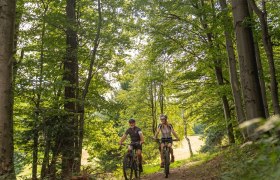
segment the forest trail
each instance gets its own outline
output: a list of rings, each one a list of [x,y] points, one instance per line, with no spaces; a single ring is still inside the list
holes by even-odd
[[[218,156],[207,162],[202,164],[193,163],[193,162],[185,164],[185,165],[178,168],[176,168],[170,169],[170,174],[168,178],[168,180],[218,180],[220,176],[221,170],[220,172],[222,157]],[[162,172],[160,172],[144,176],[143,176],[142,180],[159,180],[166,179],[162,168]]]
[[[202,164],[199,164],[199,162],[190,162],[180,167],[176,168],[171,168],[170,170],[170,174],[168,178],[170,180],[212,180],[219,179],[220,167],[221,158],[219,157],[215,157],[214,159],[210,160],[209,161]],[[180,160],[189,158],[190,157],[189,148],[186,140],[185,139],[180,143],[175,143],[174,146],[174,152],[176,160]],[[191,143],[191,147],[192,149],[194,154],[198,153],[198,152],[203,144],[203,140],[200,140],[200,136],[189,136],[190,141]],[[142,180],[160,180],[165,179],[165,176],[162,168],[162,171],[156,173],[143,176]]]

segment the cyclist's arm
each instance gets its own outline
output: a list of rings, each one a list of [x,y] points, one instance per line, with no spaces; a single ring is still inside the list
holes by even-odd
[[[176,138],[177,139],[179,140],[179,138],[177,134],[174,130],[173,127],[171,131],[172,133]]]
[[[124,134],[121,139],[119,143],[121,145],[123,142],[127,137],[127,136],[128,135]]]
[[[154,137],[156,139],[159,137],[157,137],[160,131],[160,128],[157,128],[157,130]]]
[[[142,131],[139,131],[140,140],[140,144],[143,144],[144,142],[144,137]]]

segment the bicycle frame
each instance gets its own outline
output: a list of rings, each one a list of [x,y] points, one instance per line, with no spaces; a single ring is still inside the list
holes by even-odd
[[[132,147],[132,149],[127,152],[124,157],[123,164],[123,173],[126,180],[131,180],[133,176],[133,172],[134,172],[135,178],[139,178],[140,180],[140,167],[138,158],[136,150],[134,147],[135,144],[131,144],[133,143],[127,145],[133,146]]]
[[[169,142],[164,142],[163,153],[162,151],[164,162],[164,168],[165,178],[168,178],[169,173],[170,159],[170,147],[168,147]]]
[[[154,139],[160,144],[164,143],[163,151],[162,153],[164,161],[164,168],[165,178],[168,178],[169,173],[170,159],[170,148],[172,147],[168,147],[169,142],[166,141],[164,142],[163,143],[161,139]],[[178,141],[176,138],[175,140],[171,140],[174,141]]]

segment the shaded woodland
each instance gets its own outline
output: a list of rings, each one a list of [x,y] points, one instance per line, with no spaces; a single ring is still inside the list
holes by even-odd
[[[154,135],[159,121],[159,114],[166,114],[181,138],[194,134],[202,134],[205,141],[202,152],[214,151],[219,146],[238,146],[247,142],[256,143],[267,139],[265,147],[276,151],[267,153],[268,165],[270,160],[278,167],[277,160],[280,156],[279,149],[279,89],[278,85],[280,73],[280,3],[274,0],[164,0],[160,1],[134,0],[0,0],[0,179],[26,178],[33,179],[70,179],[87,171],[93,178],[119,175],[123,151],[119,149],[118,141],[128,126],[127,122],[129,118],[134,118],[146,137],[143,153],[146,165],[157,160],[158,154],[156,145],[147,138]],[[88,151],[90,165],[82,164],[82,150]],[[31,171],[23,175],[28,166]]]

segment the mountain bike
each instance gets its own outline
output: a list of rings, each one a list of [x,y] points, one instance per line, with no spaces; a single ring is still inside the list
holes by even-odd
[[[125,178],[125,180],[132,180],[133,174],[134,174],[136,179],[140,179],[140,173],[141,175],[140,167],[140,163],[136,152],[135,145],[139,145],[139,143],[131,143],[129,144],[121,144],[124,145],[129,145],[133,147],[133,149],[128,151],[124,156],[123,163],[123,174]]]
[[[163,141],[164,143],[163,152],[164,168],[165,178],[168,178],[169,173],[170,175],[169,169],[170,171],[170,147],[168,147],[168,143],[170,142],[166,141],[169,138],[163,138],[161,139],[155,139],[160,145]],[[171,140],[174,141],[178,141],[178,139],[173,139],[175,140]]]

